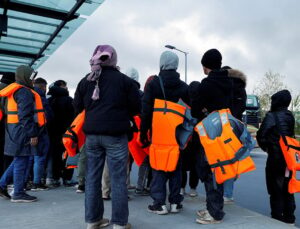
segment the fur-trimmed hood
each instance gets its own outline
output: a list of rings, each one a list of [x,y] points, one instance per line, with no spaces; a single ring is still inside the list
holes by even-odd
[[[226,70],[228,71],[228,76],[232,78],[236,78],[242,80],[245,84],[246,87],[247,83],[247,76],[242,72],[236,69],[230,69]]]

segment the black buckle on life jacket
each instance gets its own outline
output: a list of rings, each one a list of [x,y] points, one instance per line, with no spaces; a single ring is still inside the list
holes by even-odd
[[[223,142],[226,144],[227,144],[233,140],[230,138],[228,139],[227,139]]]
[[[217,159],[217,162],[221,164],[220,165],[219,167],[220,167],[223,174],[227,174],[226,173],[225,169],[221,163],[220,159]]]

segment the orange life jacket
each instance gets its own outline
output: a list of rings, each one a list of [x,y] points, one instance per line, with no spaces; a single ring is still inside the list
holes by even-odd
[[[209,164],[215,177],[217,183],[220,184],[229,179],[233,178],[238,177],[239,174],[251,171],[255,169],[255,165],[253,161],[249,155],[247,157],[245,154],[245,150],[242,150],[243,144],[235,134],[233,131],[228,118],[228,114],[230,114],[230,109],[223,109],[216,112],[218,112],[222,127],[222,131],[221,135],[216,137],[215,139],[211,139],[208,134],[206,128],[210,128],[204,125],[205,118],[202,122],[198,123],[195,129],[198,133],[201,143],[204,148],[206,157]]]
[[[297,172],[300,173],[300,142],[297,140],[293,138],[286,136],[281,136],[279,141],[281,149],[283,153],[287,166],[288,169],[292,172],[292,176],[289,182],[288,189],[289,193],[293,193],[300,192],[300,181],[297,177]]]
[[[133,137],[133,138],[128,144],[129,150],[134,160],[139,167],[143,162],[145,159],[148,154],[149,156],[149,147],[145,148],[142,148],[142,147],[139,140],[140,131],[136,132],[134,132]],[[139,116],[134,116],[134,120],[138,130],[140,130],[141,120]]]
[[[21,88],[25,87],[26,88],[30,90],[33,94],[35,99],[35,111],[34,109],[35,115],[35,120],[39,126],[40,127],[44,126],[46,123],[46,118],[41,98],[39,94],[33,90],[17,83],[12,83],[0,91],[0,97],[7,97],[7,106],[5,109],[5,113],[7,116],[6,121],[7,119],[7,124],[15,124],[19,123],[18,110],[18,106],[14,98],[14,93]]]
[[[152,135],[150,149],[150,164],[152,168],[156,170],[160,170],[168,172],[175,170],[177,165],[180,153],[179,146],[176,140],[175,130],[178,125],[183,123],[186,107],[176,103],[164,100],[155,99],[154,106],[152,124]]]
[[[291,178],[289,182],[288,189],[289,193],[293,193],[300,192],[300,178],[297,178],[297,172],[300,173],[300,143],[297,139],[287,136],[283,135],[280,127],[279,122],[280,122],[276,113],[273,113],[274,116],[277,129],[280,135],[279,144],[285,159],[287,165],[287,169],[291,171],[292,173]]]
[[[85,119],[85,110],[84,110],[75,118],[71,125],[67,130],[63,136],[63,143],[67,152],[70,157],[74,157],[78,153],[80,148],[84,145],[85,141],[85,135],[83,131],[83,126]]]

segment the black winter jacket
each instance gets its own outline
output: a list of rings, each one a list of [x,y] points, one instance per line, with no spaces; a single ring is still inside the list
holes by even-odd
[[[65,132],[66,130],[71,124],[75,117],[73,105],[73,99],[69,96],[69,92],[65,89],[57,86],[52,86],[49,90],[48,95],[52,95],[51,96],[48,100],[51,108],[53,112],[53,118],[48,124],[49,135],[53,141],[53,139],[58,139],[61,141],[62,136]]]
[[[286,165],[284,157],[282,152],[280,148],[279,141],[280,136],[279,132],[283,135],[287,136],[294,137],[295,120],[293,115],[287,108],[290,102],[290,95],[287,95],[285,91],[282,91],[272,96],[272,102],[271,111],[267,113],[257,133],[257,140],[259,145],[262,149],[268,153],[267,168],[271,169],[275,172],[279,172],[283,177],[285,171]],[[276,122],[275,116],[276,114],[279,122]]]
[[[142,101],[142,110],[141,135],[145,135],[151,127],[152,123],[152,116],[154,105],[154,99],[164,99],[162,90],[160,84],[159,79],[156,75],[151,82],[147,86],[144,92],[144,95]],[[177,102],[181,98],[185,103],[189,104],[188,89],[188,85],[180,80],[180,75],[174,70],[162,70],[159,74],[162,79],[164,85],[166,100],[173,102]]]
[[[107,135],[115,136],[127,133],[130,126],[130,117],[140,113],[141,105],[140,97],[138,88],[135,82],[127,76],[118,71],[116,68],[110,67],[103,67],[99,81],[100,99],[95,101],[91,98],[94,90],[96,82],[88,81],[86,77],[82,79],[78,85],[75,93],[74,104],[77,114],[85,108],[86,112],[85,123],[83,129],[86,134]]]
[[[247,98],[245,89],[246,85],[246,76],[241,72],[237,70],[232,69],[228,70],[211,71],[207,77],[203,79],[201,83],[197,82],[192,82],[189,87],[189,92],[191,100],[192,116],[201,120],[206,116],[202,111],[205,107],[209,114],[212,111],[223,109],[229,107],[233,115],[233,116],[241,120],[242,118],[242,114],[245,110],[246,98]]]

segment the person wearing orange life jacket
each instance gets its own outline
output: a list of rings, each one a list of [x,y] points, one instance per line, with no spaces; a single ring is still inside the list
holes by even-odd
[[[218,110],[230,108],[232,92],[234,90],[231,78],[227,70],[221,69],[222,63],[222,54],[216,49],[210,49],[204,53],[201,62],[204,74],[208,76],[200,82],[192,82],[189,87],[189,91],[191,102],[191,110],[192,116],[200,121],[209,113]],[[199,146],[198,153],[196,170],[201,181],[204,182],[206,193],[206,197],[207,209],[204,209],[197,212],[198,217],[196,221],[201,224],[209,224],[220,223],[225,214],[223,210],[224,203],[223,196],[223,184],[217,184],[216,189],[214,184],[212,171],[206,159],[204,150]]]
[[[177,55],[174,52],[166,51],[160,55],[160,69],[159,76],[155,76],[149,83],[146,88],[142,101],[141,130],[140,139],[142,144],[146,146],[150,144],[150,140],[148,137],[148,130],[152,131],[159,132],[159,126],[153,127],[152,119],[154,111],[154,107],[155,101],[164,101],[164,99],[171,102],[176,105],[180,98],[186,103],[189,103],[188,94],[188,88],[187,84],[180,80],[180,75],[176,72],[179,60]],[[148,211],[154,213],[163,215],[169,213],[166,204],[166,184],[169,180],[169,201],[171,206],[170,210],[173,214],[179,212],[182,208],[181,203],[184,197],[180,195],[181,179],[181,161],[179,157],[178,162],[173,171],[169,172],[155,169],[152,163],[153,175],[150,191],[150,194],[153,200],[153,204],[148,206]],[[179,149],[178,145],[174,145],[174,149]],[[156,145],[157,148],[154,150],[159,150],[160,146]],[[155,156],[160,157],[159,153]],[[150,153],[150,162],[151,160],[151,151]],[[175,128],[174,131],[174,139],[175,137]],[[162,92],[164,88],[165,93]],[[165,132],[168,130],[161,130]]]
[[[45,171],[46,163],[47,158],[50,144],[49,139],[47,128],[43,128],[43,130],[39,132],[39,139],[38,150],[37,155],[31,157],[29,161],[29,165],[27,169],[26,176],[27,183],[30,173],[33,167],[33,183],[30,191],[39,191],[48,190],[47,186],[43,184],[42,179]],[[44,78],[36,78],[34,81],[34,89],[40,96],[42,100],[43,108],[44,108],[47,121],[47,124],[53,117],[53,113],[51,108],[46,98],[46,94],[47,82]],[[28,182],[27,185],[28,188]]]
[[[271,217],[278,220],[291,224],[295,223],[295,216],[294,212],[296,207],[294,195],[288,192],[288,185],[291,175],[287,169],[287,165],[282,151],[279,142],[280,135],[294,137],[295,118],[294,118],[292,113],[288,110],[291,100],[291,93],[287,90],[282,90],[271,96],[271,109],[266,115],[257,133],[257,140],[260,147],[267,152],[268,156],[266,164],[266,179],[267,189],[270,196]]]
[[[37,150],[39,132],[45,127],[46,121],[41,98],[33,89],[32,81],[38,73],[28,66],[22,65],[16,69],[16,83],[12,84],[0,91],[0,96],[7,98],[7,104],[5,112],[6,116],[5,150],[5,154],[15,157],[13,161],[0,180],[0,196],[5,197],[9,199],[10,197],[7,192],[7,186],[13,179],[14,187],[14,191],[10,201],[15,202],[32,202],[37,200],[37,198],[26,194],[24,190],[24,177],[26,169],[28,165],[29,157],[35,154]]]
[[[0,122],[0,177],[2,176],[5,171],[9,166],[11,163],[13,159],[13,157],[11,157],[4,155],[4,149],[5,129],[5,122],[4,118],[2,118],[2,119]],[[2,77],[0,81],[0,90],[4,89],[4,88],[10,84],[15,82],[15,73],[13,72],[5,72]],[[6,99],[3,97],[4,98],[0,98],[0,114],[1,112],[3,117],[3,115],[5,103]]]

